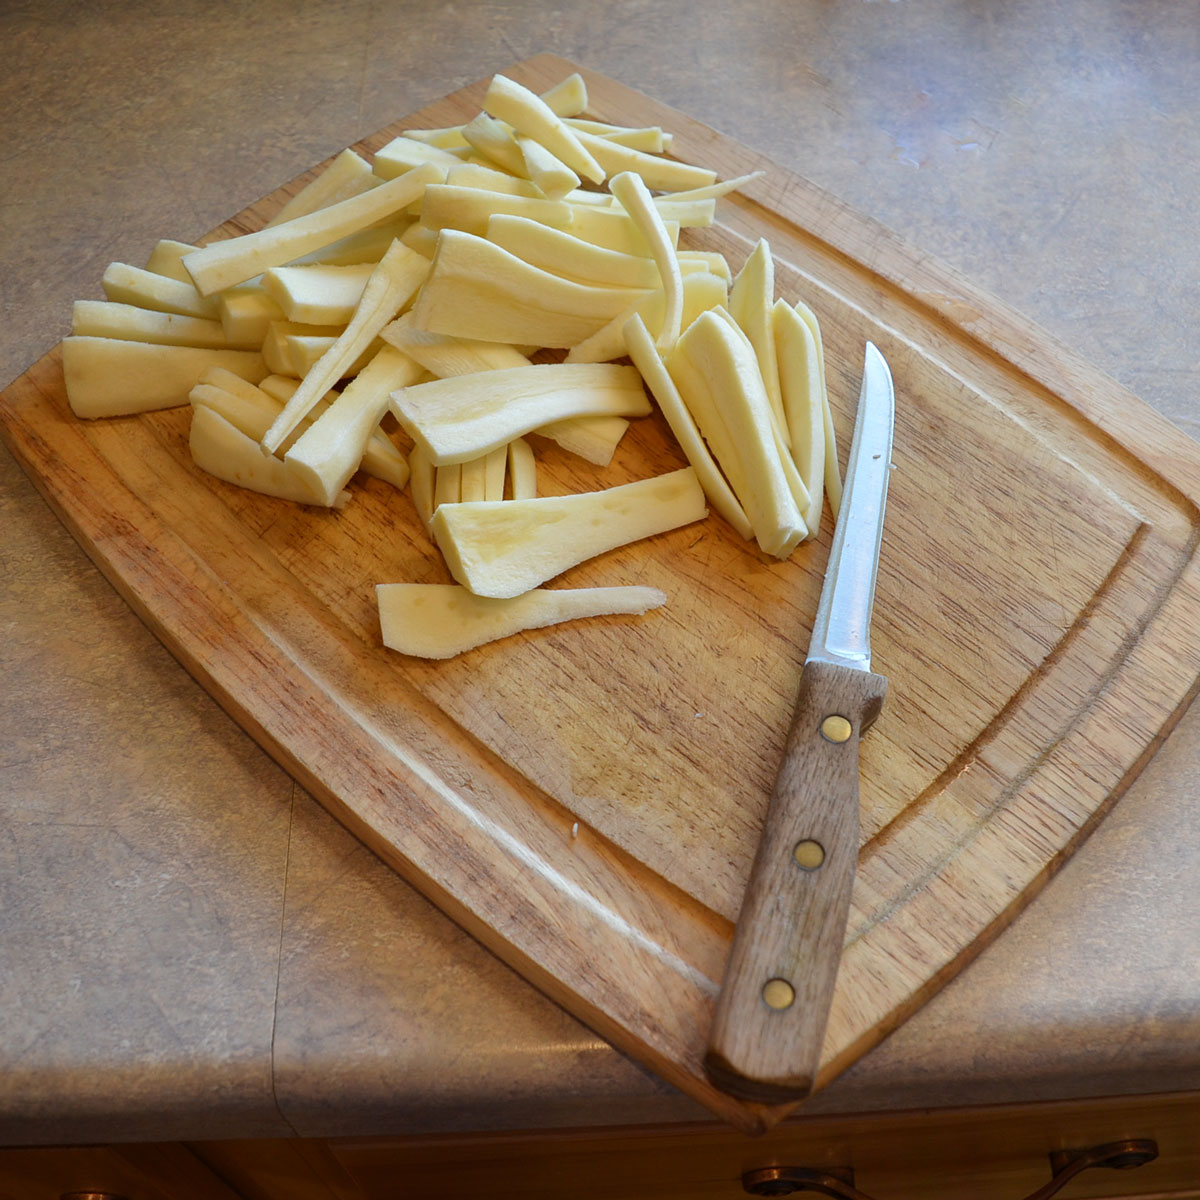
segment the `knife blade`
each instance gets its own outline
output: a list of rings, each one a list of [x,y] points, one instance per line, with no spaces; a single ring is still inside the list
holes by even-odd
[[[775,782],[717,1002],[704,1063],[710,1082],[725,1092],[750,1101],[775,1104],[803,1098],[811,1092],[816,1077],[846,931],[860,838],[858,802],[859,739],[879,714],[887,688],[887,679],[871,672],[870,630],[892,451],[895,401],[891,373],[881,352],[869,341],[842,501],[783,760]]]

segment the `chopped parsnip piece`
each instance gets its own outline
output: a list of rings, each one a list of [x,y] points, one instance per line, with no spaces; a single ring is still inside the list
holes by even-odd
[[[579,129],[576,135],[581,144],[594,158],[609,177],[627,171],[639,175],[650,189],[669,192],[708,186],[716,182],[716,172],[669,158],[647,153]]]
[[[611,250],[584,240],[571,233],[521,216],[498,213],[488,219],[486,231],[488,240],[520,258],[528,264],[583,284],[643,288],[657,288],[662,280],[654,258]]]
[[[282,265],[398,214],[421,195],[426,185],[444,177],[443,169],[433,164],[426,164],[358,195],[290,221],[240,236],[213,243],[186,256],[183,261],[201,293],[208,295],[252,278],[272,267]]]
[[[693,418],[665,366],[650,334],[640,316],[634,316],[624,328],[624,336],[629,355],[651,391],[689,462],[696,471],[699,481],[712,505],[744,539],[753,537],[753,529],[745,512],[714,461]]]
[[[666,602],[666,595],[658,589],[643,587],[604,587],[580,589],[536,589],[510,599],[483,598],[456,584],[379,584],[376,589],[383,643],[395,651],[428,659],[448,659],[473,648],[521,632],[582,618],[621,614],[640,615]]]
[[[779,449],[776,426],[752,346],[732,322],[713,310],[698,317],[683,334],[665,365],[752,525],[758,542],[764,552],[785,559],[808,533]]]
[[[414,448],[408,459],[410,470],[410,493],[418,516],[428,532],[435,505],[434,500],[437,470],[420,448]]]
[[[531,447],[524,438],[517,438],[510,443],[508,449],[508,473],[510,480],[510,495],[512,500],[520,500],[531,499],[537,496],[537,463]]]
[[[580,185],[580,177],[535,140],[519,135],[516,140],[523,158],[524,174],[550,199],[560,199]]]
[[[374,267],[369,263],[349,265],[318,264],[276,267],[265,272],[262,277],[263,288],[281,308],[287,321],[315,325],[346,325],[352,318]]]
[[[456,187],[472,187],[494,192],[531,198],[545,198],[540,189],[529,179],[508,174],[494,168],[476,163],[465,162],[447,172],[445,184]]]
[[[586,83],[578,72],[572,74],[541,94],[541,98],[554,114],[563,118],[576,117],[586,110],[588,101]]]
[[[531,365],[528,357],[512,344],[489,342],[455,337],[414,328],[410,311],[384,328],[380,334],[382,340],[409,355],[431,374],[440,378],[491,370],[498,370]]]
[[[636,225],[624,210],[614,206],[603,207],[594,205],[572,203],[572,218],[567,230],[574,236],[592,244],[623,253],[652,257],[652,252]],[[674,245],[678,242],[680,223],[667,218],[666,223],[668,235]]]
[[[666,306],[664,292],[659,288],[617,316],[590,338],[571,348],[565,360],[572,363],[603,362],[620,357],[625,353],[624,326],[633,315],[639,315],[656,338],[663,324]],[[683,312],[681,324],[685,329],[702,312],[726,304],[728,289],[724,279],[706,271],[683,276]]]
[[[193,406],[189,444],[193,460],[201,469],[227,482],[261,493],[306,504],[321,504],[320,498],[311,492],[308,481],[284,461],[262,454],[257,443],[237,429],[214,409],[204,405]],[[344,492],[335,502],[335,507],[342,507],[349,499]]]
[[[483,109],[493,117],[510,125],[514,131],[541,143],[549,152],[580,176],[594,183],[602,183],[606,174],[594,157],[583,147],[578,137],[541,97],[507,77],[497,74],[491,80],[483,101]]]
[[[516,596],[580,563],[615,548],[704,518],[707,514],[704,495],[691,466],[670,473],[597,492],[501,502],[444,504],[433,513],[432,532],[454,578],[478,595],[506,598]]]
[[[820,376],[820,391],[824,420],[825,463],[824,486],[835,522],[840,508],[843,488],[836,443],[836,437],[826,383],[823,344],[818,321],[812,310],[801,301],[796,301],[793,307],[808,326],[816,344]]]
[[[465,502],[482,501],[487,499],[486,492],[485,466],[486,456],[460,463],[461,475],[461,494],[460,499]]]
[[[809,326],[788,303],[780,298],[771,310],[782,401],[790,435],[792,457],[809,494],[809,504],[802,512],[811,536],[817,534],[823,507],[825,459],[824,410],[821,388],[821,374],[818,349]]]
[[[587,132],[625,146],[652,154],[664,153],[665,143],[664,131],[659,127],[632,127],[615,125],[609,123],[581,118],[566,118],[566,125],[577,131]]]
[[[443,230],[429,279],[422,288],[413,309],[414,327],[476,340],[565,348],[585,339],[644,294],[637,289],[607,288],[578,284],[529,265],[483,238],[454,230]]]
[[[563,449],[601,467],[608,466],[630,422],[622,417],[597,416],[568,419],[541,426],[532,432],[553,441]]]
[[[349,367],[370,345],[382,328],[393,319],[416,292],[429,271],[430,262],[396,241],[370,276],[353,319],[331,347],[304,377],[300,386],[263,440],[263,448],[272,454],[321,395],[338,381]]]
[[[254,382],[269,374],[261,354],[251,351],[163,345],[106,338],[71,335],[62,341],[62,359],[67,397],[74,414],[82,418],[112,417],[181,406],[188,402],[188,393],[209,367],[219,366]]]
[[[683,302],[682,279],[674,245],[669,237],[662,217],[656,208],[641,176],[630,172],[621,172],[610,179],[609,190],[633,221],[649,246],[660,275],[664,298],[664,312],[655,345],[661,353],[667,353],[678,338],[682,330]]]
[[[461,164],[462,160],[458,155],[446,149],[404,136],[399,136],[377,151],[373,159],[373,173],[379,178],[386,180],[393,179],[416,167],[433,162],[447,171]]]
[[[509,193],[493,192],[477,187],[459,187],[446,184],[432,184],[425,189],[420,218],[422,226],[437,230],[449,228],[482,236],[486,232],[489,219],[493,214],[503,212],[527,217],[544,224],[564,228],[572,222],[572,207],[563,201],[522,196]]]
[[[162,239],[157,242],[146,263],[144,269],[153,273],[191,284],[191,279],[182,265],[182,257],[199,247],[192,244],[170,239]]]
[[[330,505],[364,460],[380,421],[387,409],[390,392],[411,383],[423,373],[421,367],[405,355],[386,345],[314,422],[285,454],[285,461],[292,463],[300,474],[308,476],[312,490]],[[406,460],[381,433],[375,442],[376,455],[385,447],[391,450],[391,483],[400,488],[408,482],[409,470]]]
[[[230,345],[261,346],[268,335],[272,321],[283,321],[283,313],[278,304],[265,291],[260,284],[244,284],[220,293],[217,298],[218,316]]]
[[[508,447],[504,446],[496,449],[484,457],[484,500],[502,500],[504,496],[505,483],[507,475]]]
[[[305,215],[367,191],[378,182],[369,163],[351,149],[345,149],[333,159],[325,169],[285,203],[278,213],[266,223],[269,228]]]
[[[216,301],[203,297],[190,281],[183,281],[114,261],[107,267],[102,278],[102,288],[108,300],[162,312],[212,319],[217,316]]]
[[[543,364],[450,377],[399,389],[392,397],[391,408],[399,423],[437,466],[470,461],[544,425],[578,416],[646,416],[651,409],[637,371],[632,367],[607,364]]]
[[[767,240],[761,238],[733,281],[729,299],[729,311],[749,339],[754,348],[762,378],[777,426],[787,445],[790,438],[781,400],[771,312],[774,300],[774,263]]]
[[[462,476],[462,469],[461,464],[457,463],[435,467],[435,480],[433,500],[433,513],[443,504],[460,502],[462,498],[461,488]]]
[[[512,174],[525,177],[525,160],[511,128],[483,112],[462,127],[463,138],[476,153],[497,167]]]
[[[163,344],[215,348],[229,347],[229,343],[220,321],[151,310],[116,302],[80,300],[73,305],[72,334]]]

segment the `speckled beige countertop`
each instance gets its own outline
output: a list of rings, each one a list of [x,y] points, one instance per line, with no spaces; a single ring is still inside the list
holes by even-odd
[[[1200,185],[1200,26],[1191,2],[870,0],[686,0],[282,3],[12,0],[1,6],[0,384],[16,376],[68,331],[72,299],[95,296],[109,260],[142,260],[158,237],[194,238],[319,160],[448,91],[543,50],[561,53],[685,110],[812,179],[1031,316],[1192,434],[1200,427],[1199,248],[1194,204]],[[701,1110],[610,1048],[480,948],[349,837],[230,721],[141,625],[59,524],[5,449],[0,453],[0,1143],[384,1133],[701,1119]],[[1018,922],[935,1000],[810,1104],[821,1113],[1200,1089],[1200,710],[1189,713],[1096,834]]]

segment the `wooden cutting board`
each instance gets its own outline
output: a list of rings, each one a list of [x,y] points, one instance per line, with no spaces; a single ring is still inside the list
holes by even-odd
[[[669,605],[642,618],[614,617],[517,636],[441,664],[410,660],[382,648],[373,598],[376,582],[448,580],[405,495],[373,480],[354,482],[354,501],[341,513],[317,512],[240,491],[202,475],[189,462],[186,409],[88,424],[70,416],[56,349],[0,396],[0,421],[13,452],[93,559],[174,654],[265,748],[383,858],[514,967],[597,1030],[740,1128],[760,1131],[786,1112],[733,1102],[708,1086],[699,1067],[714,999],[790,714],[829,545],[829,522],[785,564],[767,559],[715,517],[577,567],[562,584],[649,584],[665,589]],[[1196,503],[1200,449],[1151,410],[1021,318],[813,186],[726,137],[606,78],[584,70],[595,117],[674,131],[674,155],[734,175],[761,168],[766,174],[718,208],[718,226],[685,234],[687,244],[724,250],[736,270],[756,238],[768,236],[777,260],[777,294],[818,312],[844,462],[866,339],[878,343],[893,369],[898,403],[895,457],[873,635],[875,667],[891,679],[887,707],[862,749],[862,856],[820,1080],[825,1084],[912,1013],[1012,919],[1110,808],[1193,696],[1200,668]],[[605,471],[540,446],[544,492],[602,488],[684,465],[663,423],[652,417],[634,426]],[[370,154],[403,128],[457,124],[477,112],[485,80],[394,124],[358,147]],[[214,238],[259,228],[308,175],[228,221]],[[509,72],[539,91],[577,68],[543,55]]]

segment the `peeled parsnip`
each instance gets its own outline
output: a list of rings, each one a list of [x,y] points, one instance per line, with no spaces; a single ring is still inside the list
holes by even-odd
[[[227,482],[268,495],[305,504],[322,504],[324,499],[313,492],[309,481],[283,460],[262,454],[257,442],[244,434],[212,408],[202,404],[193,408],[189,444],[193,460],[203,470]],[[334,500],[334,507],[342,507],[350,497],[343,493]]]
[[[610,364],[540,364],[500,371],[487,371],[427,382],[396,390],[391,401],[392,414],[436,466],[470,461],[540,427],[572,418],[587,416],[645,417],[651,411],[638,373],[633,367]]]
[[[785,559],[808,533],[777,440],[775,422],[751,345],[730,320],[712,311],[702,314],[683,334],[666,362],[670,374],[753,527],[757,541],[765,553]]]
[[[774,264],[767,239],[760,239],[735,278],[729,295],[729,311],[750,340],[758,360],[760,371],[777,425],[786,443],[790,440],[781,400],[771,311],[774,301]]]
[[[379,181],[368,162],[350,148],[336,156],[320,174],[306,185],[267,223],[268,227],[278,225],[362,193],[377,185]]]
[[[683,284],[675,246],[669,238],[663,218],[655,206],[648,189],[640,175],[624,170],[610,179],[609,190],[634,222],[650,249],[659,271],[665,306],[656,345],[660,352],[667,354],[680,335],[683,310]]]
[[[382,640],[388,647],[405,654],[430,659],[447,659],[486,643],[521,632],[582,618],[621,614],[640,615],[667,602],[665,592],[647,587],[608,587],[577,589],[535,589],[510,599],[481,598],[460,585],[399,583],[376,585]]]
[[[596,184],[604,181],[605,171],[581,144],[579,138],[541,97],[518,83],[498,74],[492,77],[483,101],[484,111],[494,118],[508,124],[517,133],[539,142],[553,155],[578,175]]]
[[[373,434],[387,409],[390,393],[422,376],[424,370],[410,358],[391,347],[384,347],[289,449],[284,457],[300,474],[308,477],[313,491],[330,505],[363,461]],[[391,481],[402,488],[407,481],[410,471],[398,450],[395,455],[398,465]]]
[[[578,284],[529,265],[481,237],[446,228],[441,233],[430,276],[421,289],[413,308],[414,327],[477,340],[565,348],[585,339],[645,294],[639,289],[602,287]]]
[[[792,306],[780,298],[772,309],[773,332],[776,346],[782,404],[789,431],[791,455],[809,494],[809,504],[802,512],[811,535],[817,532],[823,510],[825,459],[824,411],[818,350],[810,329]]]
[[[477,595],[504,598],[520,595],[575,565],[620,546],[703,519],[707,514],[704,494],[692,467],[596,492],[500,502],[442,504],[433,515],[431,530],[453,576]]]
[[[381,329],[396,317],[402,306],[410,300],[428,274],[430,262],[398,241],[394,242],[369,278],[354,316],[332,346],[305,375],[299,387],[262,441],[265,452],[274,453],[322,394],[337,383],[350,365],[364,353]]]
[[[624,337],[629,356],[650,389],[712,505],[745,540],[753,537],[753,529],[742,506],[722,475],[658,352],[653,339],[640,316],[634,316],[624,328]]]
[[[237,237],[215,242],[186,256],[183,261],[201,294],[207,296],[252,278],[273,267],[285,264],[398,214],[420,197],[426,185],[444,178],[444,169],[434,164],[426,164],[358,195],[289,221]]]
[[[255,382],[269,374],[262,355],[254,351],[204,348],[146,343],[111,338],[71,335],[62,341],[62,361],[67,399],[75,415],[84,419],[129,415],[188,404],[188,392],[211,367],[219,366]]]

